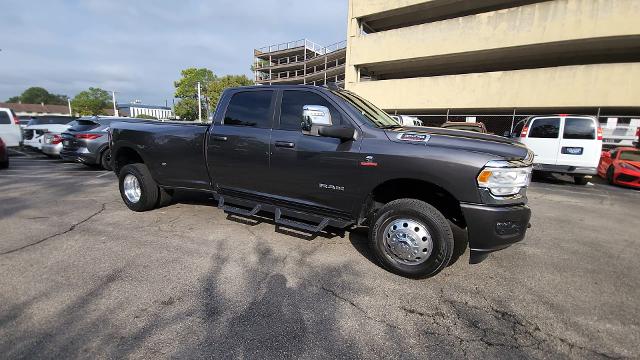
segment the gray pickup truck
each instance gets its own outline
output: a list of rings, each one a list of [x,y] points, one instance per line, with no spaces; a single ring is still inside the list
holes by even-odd
[[[310,86],[286,85],[231,88],[223,93],[209,124],[191,124],[144,122],[111,124],[110,135],[113,168],[118,176],[122,199],[132,211],[146,211],[168,203],[175,189],[197,190],[213,194],[222,210],[243,216],[273,214],[277,225],[317,233],[329,227],[345,228],[367,225],[372,252],[387,269],[403,276],[419,278],[434,276],[451,261],[455,250],[451,223],[467,230],[471,264],[485,259],[490,252],[502,249],[524,238],[531,212],[527,205],[526,190],[530,180],[533,154],[523,145],[502,137],[448,129],[400,126],[384,112],[356,94],[342,90]]]

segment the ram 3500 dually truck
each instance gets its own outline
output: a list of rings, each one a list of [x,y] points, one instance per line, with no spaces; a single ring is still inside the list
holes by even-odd
[[[471,263],[479,263],[491,252],[502,249],[523,239],[529,224],[530,210],[526,205],[526,190],[530,180],[533,154],[523,145],[502,137],[465,131],[420,127],[403,127],[371,103],[349,91],[302,85],[234,87],[224,91],[209,124],[190,124],[147,122],[115,123],[111,125],[110,142],[114,170],[118,176],[122,199],[132,211],[147,211],[167,203],[176,189],[200,190],[214,195],[221,210],[243,216],[272,213],[276,224],[315,233],[323,231],[327,226],[335,227],[368,226],[371,250],[386,268],[403,276],[420,278],[434,276],[450,262],[455,247],[451,223],[467,229]]]

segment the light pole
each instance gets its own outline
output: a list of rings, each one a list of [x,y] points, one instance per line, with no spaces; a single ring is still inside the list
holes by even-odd
[[[116,105],[115,92],[116,91],[112,90],[112,100],[113,104],[114,116],[118,117],[118,113]]]
[[[70,116],[73,116],[71,104],[71,101],[68,97],[68,104],[69,112]]]
[[[202,122],[202,115],[201,96],[201,83],[199,82],[197,82],[198,103],[198,116],[199,122]]]

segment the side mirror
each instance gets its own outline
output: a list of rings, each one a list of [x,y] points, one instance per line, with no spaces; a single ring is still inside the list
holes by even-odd
[[[607,158],[611,158],[611,153],[608,151],[602,151],[601,156],[602,157]]]
[[[304,105],[302,115],[302,122],[301,126],[303,134],[317,136],[319,135],[318,131],[320,128],[332,126],[331,114],[328,108],[324,106],[316,105]]]
[[[352,127],[346,126],[340,126],[327,126],[319,128],[319,135],[321,136],[335,138],[345,141],[353,140],[355,135],[355,131]]]

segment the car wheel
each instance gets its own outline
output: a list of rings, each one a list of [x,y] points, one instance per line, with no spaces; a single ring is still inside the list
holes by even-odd
[[[414,278],[424,278],[434,276],[447,266],[452,257],[454,246],[454,240],[451,228],[447,220],[437,209],[425,202],[413,199],[399,199],[388,203],[378,210],[373,219],[373,226],[369,234],[370,245],[377,258],[385,268],[399,275]]]
[[[158,186],[152,177],[146,165],[142,164],[130,164],[123,167],[119,174],[119,187],[122,199],[130,210],[139,212],[151,210],[156,207],[158,199]]]
[[[5,160],[7,161],[0,162],[0,169],[7,169],[9,166],[9,159]]]
[[[574,183],[577,185],[585,185],[588,183],[588,179],[584,176],[574,176]]]
[[[112,170],[111,161],[111,151],[109,147],[102,152],[100,159],[100,164],[103,169],[110,171]]]
[[[614,168],[615,167],[611,166],[607,169],[606,176],[607,182],[612,185],[614,184]]]

